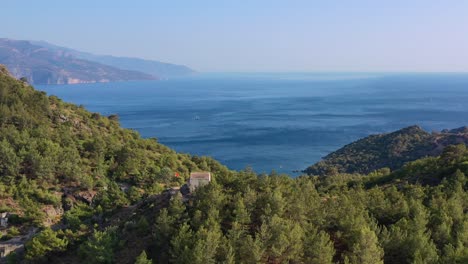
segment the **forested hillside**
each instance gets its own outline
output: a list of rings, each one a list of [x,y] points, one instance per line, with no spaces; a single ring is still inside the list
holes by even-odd
[[[235,173],[220,172],[210,185],[198,189],[188,201],[179,194],[145,202],[123,216],[119,213],[119,221],[102,230],[96,232],[82,244],[61,255],[54,255],[50,260],[63,263],[112,263],[214,263],[354,263],[358,264],[397,263],[468,263],[468,198],[467,194],[468,152],[463,145],[448,147],[441,156],[412,162],[392,175],[387,169],[366,175],[338,174],[326,177],[315,177],[303,176],[295,179],[285,175],[258,175],[248,170]]]
[[[404,165],[407,162],[428,156],[439,156],[446,146],[463,143],[468,145],[468,129],[467,127],[430,133],[425,131],[420,126],[411,126],[391,133],[372,135],[347,145],[338,150],[327,155],[322,160],[306,169],[305,172],[310,175],[325,175],[337,173],[362,173],[366,174],[378,169],[384,168],[397,169]]]
[[[180,154],[158,143],[156,139],[142,139],[137,132],[121,128],[116,115],[106,117],[86,111],[83,107],[65,103],[58,98],[35,90],[27,84],[12,78],[3,66],[0,75],[0,212],[8,212],[15,216],[10,218],[10,229],[2,233],[2,241],[19,234],[26,234],[32,226],[50,226],[58,223],[65,218],[68,222],[77,209],[84,208],[89,215],[96,211],[102,213],[128,205],[146,196],[159,193],[170,185],[178,186],[185,181],[191,170],[227,171],[227,169],[211,159]]]
[[[142,139],[136,132],[120,128],[116,116],[104,117],[35,90],[30,86],[0,73],[0,212],[11,212],[8,228],[1,231],[0,248],[18,237],[27,237],[24,254],[10,253],[6,259],[13,263],[296,263],[468,263],[468,197],[467,193],[468,151],[464,145],[449,146],[438,156],[416,160],[394,170],[380,169],[367,175],[332,173],[328,177],[303,176],[296,178],[279,174],[259,175],[248,169],[238,172],[230,171],[212,159],[176,153],[152,139]],[[193,170],[208,170],[214,175],[211,183],[184,197],[177,191],[163,191],[171,186],[180,186]]]

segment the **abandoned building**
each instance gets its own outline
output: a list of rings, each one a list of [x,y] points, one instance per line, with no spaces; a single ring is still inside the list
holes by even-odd
[[[8,213],[6,212],[2,212],[4,213],[0,213],[0,228],[6,228],[8,225]]]
[[[209,172],[192,172],[190,175],[190,176],[188,184],[191,192],[195,190],[197,187],[202,186],[208,184],[211,180],[211,173]]]

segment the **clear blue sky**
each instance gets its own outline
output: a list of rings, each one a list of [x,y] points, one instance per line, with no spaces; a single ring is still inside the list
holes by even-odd
[[[139,57],[189,65],[200,71],[468,71],[468,0],[393,0],[389,1],[339,0],[281,0],[224,1],[220,0],[168,0],[164,1],[150,0],[28,0],[4,0],[0,7],[0,37],[19,39],[44,40],[55,44],[95,53]]]

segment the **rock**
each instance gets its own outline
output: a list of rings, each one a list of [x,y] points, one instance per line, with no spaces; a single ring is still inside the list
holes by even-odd
[[[10,73],[5,65],[0,64],[0,75],[4,75],[14,78],[12,74]]]
[[[180,191],[183,196],[184,194],[184,196],[189,194],[190,193],[190,189],[188,185],[187,184],[183,184],[185,185],[181,186]]]
[[[464,134],[468,133],[468,128],[467,126],[463,126],[463,127],[456,128],[448,131],[448,133],[457,134]]]
[[[74,194],[74,197],[77,199],[87,203],[88,204],[92,204],[92,202],[94,198],[97,194],[97,192],[95,191],[82,191]]]
[[[62,114],[60,114],[59,117],[60,120],[58,120],[62,123],[69,121],[69,118]]]
[[[59,207],[55,207],[51,205],[48,205],[43,208],[43,210],[47,216],[43,224],[44,226],[49,227],[57,223],[61,220],[61,216],[64,214],[64,210],[61,206]]]

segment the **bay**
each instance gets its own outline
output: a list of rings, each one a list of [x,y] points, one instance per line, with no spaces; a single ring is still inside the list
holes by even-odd
[[[409,74],[385,73],[218,73],[214,74],[201,74],[188,78],[157,81],[141,81],[87,84],[36,86],[51,95],[56,95],[68,102],[84,105],[88,110],[106,115],[118,114],[123,127],[137,130],[144,137],[156,137],[158,141],[178,151],[199,155],[211,156],[231,168],[238,170],[249,166],[258,172],[269,172],[273,170],[292,174],[292,171],[301,170],[318,161],[325,155],[353,141],[371,134],[388,132],[412,125],[419,125],[429,131],[468,125],[468,74],[457,73]]]

